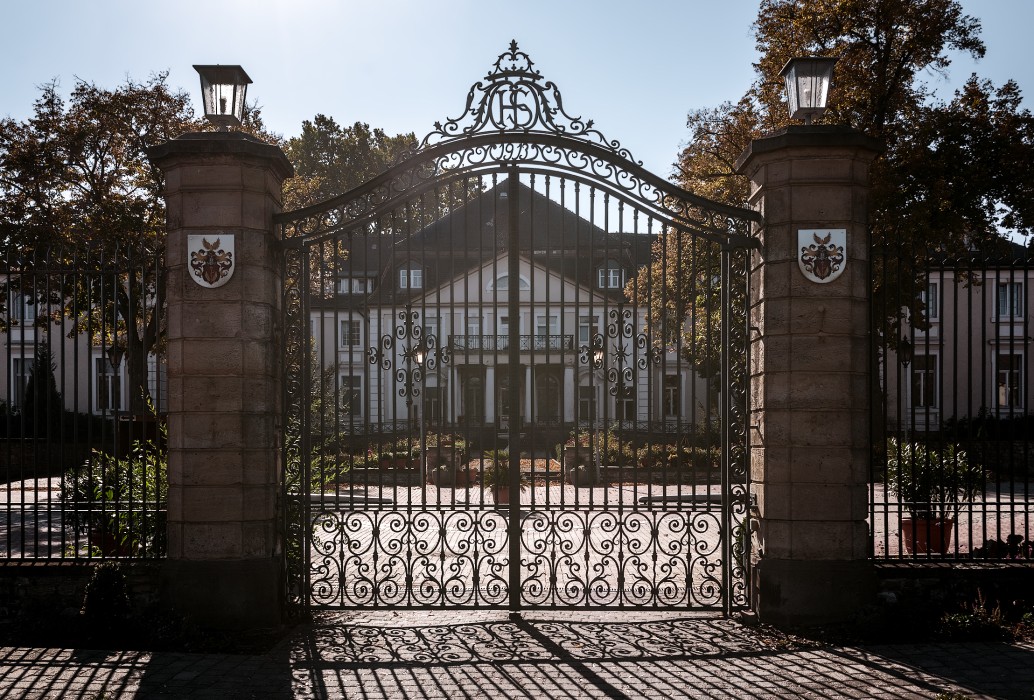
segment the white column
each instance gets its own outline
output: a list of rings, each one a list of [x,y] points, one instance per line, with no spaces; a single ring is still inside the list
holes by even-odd
[[[532,366],[530,362],[526,367],[525,378],[525,391],[524,414],[525,421],[530,421],[533,415],[532,404],[533,386],[532,382],[533,378],[532,373]]]
[[[495,413],[495,366],[487,366],[485,378],[485,394],[484,398],[485,404],[485,419],[487,423],[492,423],[496,420]]]
[[[565,423],[573,423],[575,419],[577,403],[577,399],[575,379],[575,368],[571,366],[565,366],[563,372],[563,419]]]
[[[445,401],[447,406],[445,417],[449,423],[455,423],[457,419],[457,405],[459,398],[459,389],[458,370],[453,364],[448,367],[446,388],[443,392],[443,401]]]

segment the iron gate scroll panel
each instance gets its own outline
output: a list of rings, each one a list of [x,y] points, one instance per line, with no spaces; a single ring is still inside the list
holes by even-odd
[[[746,324],[745,311],[749,212],[708,203],[646,172],[616,143],[562,109],[556,86],[545,82],[514,44],[484,81],[472,87],[462,118],[442,124],[411,154],[382,176],[323,205],[279,216],[284,236],[285,490],[289,598],[301,607],[612,607],[665,606],[729,610],[746,605]],[[511,487],[510,504],[501,505],[503,485]]]

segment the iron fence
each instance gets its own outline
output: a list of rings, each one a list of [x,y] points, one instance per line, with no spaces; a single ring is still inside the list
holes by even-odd
[[[163,421],[165,386],[162,353],[163,264],[161,251],[148,247],[115,247],[89,246],[30,250],[12,245],[0,251],[0,341],[4,363],[0,371],[0,561],[160,556],[164,554],[167,486]]]
[[[959,259],[939,258],[917,268],[914,256],[898,250],[874,256],[875,287],[874,310],[873,462],[870,495],[872,555],[879,560],[991,560],[1034,563],[1034,447],[1034,416],[1031,411],[1031,286],[1034,282],[1034,255],[1029,247],[999,239]]]

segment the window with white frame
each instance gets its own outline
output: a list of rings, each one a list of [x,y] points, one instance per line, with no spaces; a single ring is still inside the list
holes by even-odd
[[[366,294],[373,291],[373,280],[368,277],[349,277],[347,276],[338,278],[338,286],[337,290],[338,294]]]
[[[999,319],[1021,318],[1023,314],[1023,282],[999,282],[997,286],[997,315]]]
[[[589,343],[594,332],[598,324],[598,316],[580,316],[578,323],[578,339],[580,344],[585,344]]]
[[[26,391],[33,362],[33,358],[19,358],[17,357],[12,359],[12,372],[9,401],[8,402],[12,409],[19,409],[23,405]]]
[[[511,391],[508,374],[501,373],[497,380],[497,415],[503,418],[510,418]]]
[[[117,368],[112,367],[111,362],[106,358],[94,358],[95,364],[95,379],[94,386],[96,411],[102,413],[115,412],[122,409],[122,389],[120,371],[121,366]]]
[[[148,377],[147,381],[148,391],[160,413],[167,411],[167,365],[164,359],[161,360],[153,355],[148,355],[147,365]]]
[[[441,421],[443,414],[443,392],[442,387],[433,386],[435,387],[426,387],[425,392],[424,403],[425,421],[434,423]]]
[[[596,387],[592,386],[582,385],[578,387],[578,419],[582,421],[592,421],[596,419],[597,412]]]
[[[402,289],[422,289],[424,285],[423,268],[413,267],[401,268],[399,271],[399,287]]]
[[[549,344],[549,337],[558,337],[560,334],[560,320],[559,315],[550,314],[548,315],[541,315],[536,318],[536,330],[535,349],[558,349],[557,346]]]
[[[346,374],[339,377],[339,399],[342,415],[354,420],[361,417],[363,413],[363,405],[362,376]]]
[[[911,406],[916,409],[938,409],[937,391],[938,381],[938,356],[934,354],[926,354],[924,355],[915,355],[910,364],[910,396]]]
[[[32,295],[21,292],[12,292],[9,305],[11,320],[16,321],[18,326],[32,326],[40,313],[39,305]]]
[[[1014,410],[1023,408],[1022,386],[1023,376],[1023,353],[1000,351],[995,355],[995,404],[998,409]]]
[[[681,404],[680,377],[676,374],[664,375],[663,382],[663,413],[666,418],[678,418],[681,413]]]
[[[422,323],[423,335],[425,339],[433,334],[437,338],[439,335],[439,318],[436,316],[425,316]]]
[[[939,284],[936,282],[929,282],[926,290],[920,291],[920,301],[924,304],[927,321],[937,321],[939,318],[940,305],[939,292]]]
[[[340,320],[340,341],[341,347],[356,347],[361,345],[361,323],[357,320],[346,320]]]
[[[634,388],[630,386],[622,386],[615,398],[615,418],[620,421],[634,421],[636,418],[636,406]]]
[[[607,260],[604,266],[598,269],[598,286],[602,289],[619,289],[623,287],[625,283],[625,271],[616,260]]]

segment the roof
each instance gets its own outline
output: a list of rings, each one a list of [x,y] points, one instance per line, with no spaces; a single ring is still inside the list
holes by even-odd
[[[350,236],[346,242],[350,254],[339,270],[339,275],[377,277],[375,290],[367,296],[343,295],[334,302],[334,306],[363,305],[398,305],[437,286],[459,277],[490,260],[505,259],[509,240],[509,182],[504,180],[411,234],[396,232]],[[630,278],[635,269],[648,263],[652,243],[657,236],[646,233],[608,232],[595,223],[591,213],[584,216],[522,183],[518,183],[518,245],[521,256],[547,268],[580,285],[594,286],[598,268],[613,260]],[[411,267],[422,269],[424,276],[422,288],[415,290],[398,289],[398,269]],[[407,213],[411,219],[419,215],[415,203]],[[623,296],[622,290],[611,290],[611,294]]]

